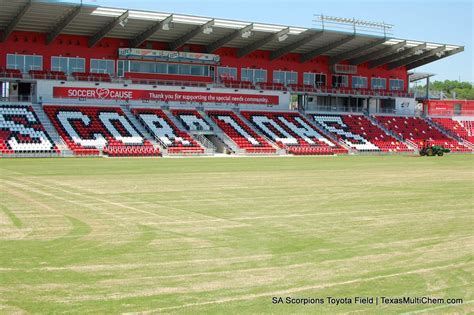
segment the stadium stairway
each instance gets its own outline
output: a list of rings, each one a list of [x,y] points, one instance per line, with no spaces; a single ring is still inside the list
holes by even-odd
[[[258,130],[258,129],[241,114],[239,110],[234,110],[234,113],[244,122],[245,122],[248,127],[264,139],[276,150],[276,154],[279,155],[285,155],[287,151],[281,148],[269,138]]]
[[[347,149],[349,154],[354,154],[359,151],[352,148],[345,143],[341,140],[339,139],[333,134],[329,132],[322,126],[317,122],[311,114],[305,114],[299,113],[302,115],[309,120],[309,121],[313,126],[314,128],[330,139],[344,148]]]
[[[156,140],[144,127],[138,120],[135,115],[132,114],[130,110],[130,105],[121,105],[121,107],[126,116],[131,122],[138,131],[152,144],[154,148],[158,148],[162,154],[163,155],[168,155],[167,149],[161,146]]]
[[[214,132],[214,136],[220,140],[226,147],[227,149],[236,154],[245,154],[245,150],[240,149],[219,127],[204,111],[198,111],[198,112],[203,118],[212,128]]]
[[[364,115],[375,125],[377,126],[384,131],[384,132],[393,137],[399,141],[406,144],[408,148],[412,149],[417,154],[419,150],[417,145],[408,139],[403,139],[402,137],[386,127],[371,115],[365,113]]]
[[[205,154],[212,154],[216,153],[217,149],[217,147],[209,140],[203,135],[201,134],[195,134],[193,135],[191,134],[193,138],[201,144],[205,149]]]
[[[204,152],[205,155],[213,155],[216,151],[216,147],[208,140],[203,136],[197,137],[198,135],[194,134],[190,132],[183,126],[182,122],[173,115],[169,109],[162,109],[165,114],[178,129],[186,133],[203,147],[205,151]]]
[[[440,125],[435,122],[428,117],[424,117],[424,120],[431,126],[439,131],[446,136],[455,140],[474,151],[474,145],[450,131],[444,128]]]
[[[48,134],[54,142],[56,146],[60,151],[62,156],[72,156],[74,155],[57,131],[46,114],[41,104],[31,104],[39,120],[45,129]]]

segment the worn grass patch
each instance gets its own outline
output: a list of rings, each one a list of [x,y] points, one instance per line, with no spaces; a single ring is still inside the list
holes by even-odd
[[[399,313],[421,311],[427,313],[468,313],[474,311],[474,242],[473,229],[474,155],[449,155],[442,158],[422,158],[410,156],[380,156],[276,158],[112,159],[0,159],[0,313],[120,313],[124,312],[217,313]],[[463,298],[462,305],[328,305],[327,296],[352,298],[360,296]],[[275,297],[324,298],[324,305],[274,305],[271,299]]]

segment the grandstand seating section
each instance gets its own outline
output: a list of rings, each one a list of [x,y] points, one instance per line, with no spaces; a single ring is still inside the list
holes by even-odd
[[[209,110],[205,113],[236,145],[246,153],[276,154],[276,150],[270,141],[291,154],[300,155],[313,155],[347,153],[346,149],[342,147],[333,139],[337,138],[341,143],[358,151],[369,152],[409,152],[413,150],[363,115],[331,114],[309,114],[317,123],[313,124],[298,112],[254,111],[242,111],[243,120],[235,112],[228,110]],[[102,153],[111,156],[157,156],[161,153],[130,121],[120,107],[94,106],[75,106],[45,105],[44,109],[51,122],[70,149],[77,155],[98,155]],[[172,109],[170,118],[162,109],[150,108],[135,108],[130,111],[151,135],[171,154],[203,154],[206,149],[187,132],[193,131],[214,132],[210,123],[196,109]],[[473,149],[440,131],[444,129],[473,144],[474,121],[448,118],[430,118],[432,123],[423,118],[399,116],[374,116],[375,120],[389,130],[419,148],[425,143],[444,146],[454,152],[469,152]],[[0,154],[13,154],[60,153],[36,115],[31,105],[0,105]],[[329,138],[317,129],[321,128],[335,136]],[[51,72],[30,72],[30,74],[51,74]],[[182,123],[173,123],[173,116]]]
[[[26,153],[30,154],[45,153],[59,153],[59,151],[39,120],[32,106],[24,105],[0,105],[0,153],[8,155],[18,153]]]
[[[204,148],[186,132],[179,129],[166,115],[161,109],[153,109],[144,108],[140,109],[131,109],[132,113],[137,117],[140,122],[147,130],[151,134],[165,147],[168,149],[168,153],[175,154],[185,154],[189,153],[196,154],[200,154],[204,153]]]
[[[79,81],[83,81],[104,82],[111,82],[111,78],[109,74],[105,73],[101,73],[81,72],[73,72],[72,74],[75,79]]]
[[[449,149],[454,152],[466,152],[471,151],[469,148],[461,144],[457,141],[448,137],[432,126],[422,118],[417,117],[395,116],[374,116],[380,123],[390,130],[400,135],[403,139],[407,139],[416,144],[419,148],[423,146],[424,142],[428,140],[431,145],[441,145]]]
[[[59,80],[66,81],[67,77],[64,72],[60,71],[37,70],[36,70],[30,70],[29,73],[32,79],[40,79]]]
[[[0,67],[0,77],[9,78],[22,78],[23,76],[20,70],[18,69],[9,69]]]
[[[211,110],[206,112],[215,122],[239,148],[245,150],[246,153],[262,153],[269,154],[276,153],[276,149],[271,146],[263,137],[256,133],[232,111]]]
[[[77,155],[98,155],[101,149],[104,154],[111,156],[154,156],[159,155],[159,150],[154,148],[153,145],[140,134],[124,114],[121,108],[113,107],[45,106],[44,109],[56,129],[72,151]]]
[[[194,131],[212,131],[212,127],[208,123],[201,115],[197,110],[191,109],[175,109],[170,111],[182,124],[187,130]]]
[[[341,141],[350,147],[359,151],[370,152],[375,152],[379,151],[386,152],[406,152],[413,151],[404,144],[400,142],[392,136],[387,134],[384,130],[375,125],[366,117],[362,115],[350,115],[316,114],[312,114],[311,117],[329,132],[333,134]]]
[[[447,130],[461,138],[473,144],[474,144],[474,121],[470,120],[460,120],[448,118],[431,118],[432,120],[446,130]]]
[[[334,143],[323,136],[305,118],[298,113],[291,112],[278,112],[244,111],[241,114],[252,123],[264,134],[290,153],[297,155],[328,155],[338,153],[347,153],[347,150]]]

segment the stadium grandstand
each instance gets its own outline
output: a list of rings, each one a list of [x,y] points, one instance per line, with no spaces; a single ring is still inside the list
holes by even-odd
[[[332,155],[336,154],[416,152],[426,140],[445,146],[454,152],[474,152],[473,119],[473,101],[419,101],[409,92],[410,70],[462,52],[462,46],[351,32],[277,25],[166,13],[48,1],[0,0],[0,155],[5,156],[149,156],[230,154],[249,155]]]

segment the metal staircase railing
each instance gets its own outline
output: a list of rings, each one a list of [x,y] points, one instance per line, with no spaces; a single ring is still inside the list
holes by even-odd
[[[212,154],[216,152],[217,150],[217,149],[213,143],[207,139],[204,135],[200,134],[194,134],[193,137],[206,149],[206,153]]]
[[[381,123],[371,115],[366,113],[364,113],[365,117],[367,117],[372,124],[380,128],[381,129],[387,134],[393,137],[400,142],[405,143],[408,147],[416,152],[418,152],[419,149],[417,145],[412,141],[408,139],[405,139],[391,130]]]
[[[283,155],[281,154],[286,154],[286,150],[281,148],[269,138],[255,127],[252,122],[248,121],[240,112],[239,110],[234,110],[234,113],[254,132],[265,140],[276,150],[276,154]]]
[[[474,150],[474,146],[473,144],[458,136],[458,135],[451,131],[443,128],[435,122],[430,119],[432,118],[426,117],[425,116],[424,120],[431,126],[446,136],[455,140],[467,147],[468,147],[472,150]]]
[[[215,153],[216,149],[214,145],[207,139],[203,136],[202,136],[195,134],[190,133],[183,124],[177,117],[173,115],[171,111],[167,107],[166,109],[162,108],[163,111],[177,128],[183,132],[187,133],[190,137],[197,141],[205,150],[204,154],[211,154]]]
[[[72,156],[73,153],[63,139],[59,134],[47,115],[46,114],[41,104],[31,104],[40,122],[43,126],[48,134],[50,136],[54,143],[61,152],[61,155],[66,156]]]
[[[304,114],[304,117],[308,118],[309,122],[312,123],[313,127],[317,127],[315,129],[320,132],[333,141],[340,145],[344,148],[348,150],[349,153],[354,154],[358,152],[357,150],[351,147],[344,142],[340,139],[339,139],[325,128],[318,122],[309,114]]]
[[[145,138],[146,139],[155,147],[153,148],[159,148],[161,153],[165,155],[167,154],[167,149],[149,132],[131,111],[131,106],[128,104],[125,105],[122,105],[121,107],[126,116],[131,122]]]
[[[239,148],[232,139],[225,134],[211,118],[207,116],[207,114],[203,111],[198,111],[199,113],[203,118],[212,128],[215,136],[221,140],[228,149],[237,154],[244,154],[245,150]]]

